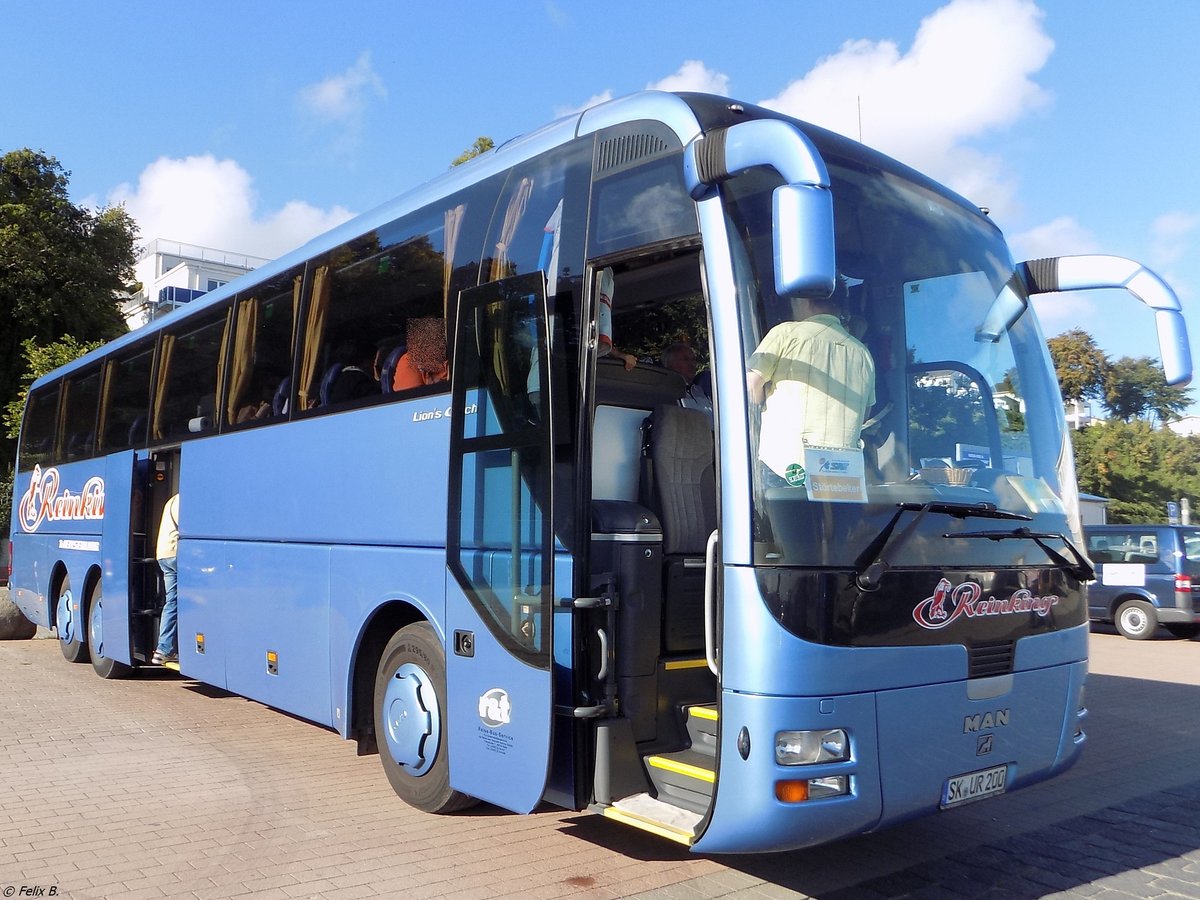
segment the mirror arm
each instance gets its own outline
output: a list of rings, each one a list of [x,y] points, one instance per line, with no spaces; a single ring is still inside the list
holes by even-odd
[[[1192,365],[1187,333],[1179,301],[1173,290],[1154,272],[1137,262],[1121,257],[1101,255],[1083,255],[1039,259],[1023,262],[1017,268],[1031,294],[1111,288],[1125,289],[1154,311],[1164,372],[1168,385],[1185,385],[1191,379]]]

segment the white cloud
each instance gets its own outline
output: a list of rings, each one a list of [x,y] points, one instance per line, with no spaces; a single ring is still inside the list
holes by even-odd
[[[1024,232],[1007,236],[1017,261],[1067,255],[1089,254],[1098,252],[1098,243],[1094,234],[1071,216],[1062,216]],[[1054,335],[1069,329],[1081,327],[1087,329],[1101,310],[1089,292],[1071,292],[1035,296],[1032,301],[1046,335]]]
[[[1043,13],[1029,0],[953,0],[923,20],[910,48],[903,50],[893,41],[856,40],[845,43],[837,53],[820,60],[811,71],[762,104],[858,139],[861,104],[861,140],[941,180],[993,211],[1004,209],[1013,192],[999,160],[966,146],[967,142],[1009,125],[1050,101],[1047,92],[1032,79],[1048,60],[1054,45],[1042,26]]]
[[[233,160],[219,160],[211,155],[159,159],[142,171],[136,186],[122,184],[112,191],[106,201],[111,205],[122,204],[138,224],[143,239],[163,238],[272,259],[350,218],[352,214],[341,206],[325,211],[302,201],[292,201],[275,211],[260,211],[250,174]]]
[[[1020,233],[1008,236],[1008,241],[1018,259],[1033,259],[1056,256],[1099,253],[1099,244],[1094,234],[1071,216],[1061,216],[1051,221]]]
[[[353,65],[343,73],[335,75],[301,89],[298,96],[300,107],[321,124],[355,125],[360,121],[371,95],[386,99],[387,92],[382,80],[375,72],[371,63],[371,54],[364,50]]]
[[[560,118],[579,113],[593,106],[609,101],[613,99],[613,93],[611,89],[608,89],[599,94],[594,95],[581,103],[577,105],[555,107],[554,111],[556,118]]]
[[[727,75],[710,69],[700,60],[686,60],[675,72],[657,81],[646,84],[646,90],[701,92],[728,95],[730,80]],[[555,116],[562,117],[579,113],[591,107],[613,99],[614,95],[612,89],[607,89],[580,104],[555,108]]]
[[[1193,234],[1200,228],[1200,214],[1189,213],[1181,211],[1172,211],[1159,216],[1151,225],[1152,246],[1151,251],[1153,263],[1159,266],[1169,266],[1185,258],[1197,241]]]
[[[686,60],[676,72],[658,81],[647,84],[647,89],[667,91],[702,92],[724,95],[728,94],[730,80],[727,75],[707,68],[703,62],[696,60]]]

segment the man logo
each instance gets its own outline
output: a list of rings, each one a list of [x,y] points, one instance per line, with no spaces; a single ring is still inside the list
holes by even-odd
[[[992,752],[993,746],[993,734],[987,734],[979,737],[977,741],[977,756],[981,756]]]
[[[478,713],[483,723],[490,728],[495,728],[511,723],[511,701],[506,690],[499,688],[492,688],[479,698]]]
[[[1010,710],[1006,708],[987,713],[964,717],[963,734],[975,733],[992,729],[998,727],[1003,727],[1009,725]]]

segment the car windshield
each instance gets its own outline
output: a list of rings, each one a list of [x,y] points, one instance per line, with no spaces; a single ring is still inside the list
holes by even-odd
[[[830,172],[835,208],[838,284],[830,301],[814,302],[778,296],[772,288],[771,191],[781,182],[771,171],[756,170],[729,181],[724,189],[727,218],[738,240],[732,250],[738,282],[751,409],[756,560],[765,564],[850,565],[860,558],[903,503],[917,510],[924,504],[978,506],[1029,517],[1035,530],[1067,535],[1074,482],[1060,396],[1043,339],[1001,234],[985,217],[915,176],[836,157],[822,148]],[[902,564],[1014,564],[1025,554],[1045,565],[1045,555],[1016,541],[935,541],[916,534],[900,550]],[[931,516],[929,535],[948,530],[945,517]]]

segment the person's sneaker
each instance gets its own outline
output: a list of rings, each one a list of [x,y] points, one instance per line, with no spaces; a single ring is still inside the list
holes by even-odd
[[[178,663],[178,656],[176,653],[164,654],[160,651],[156,650],[153,654],[151,661],[152,665],[163,665],[169,663]]]

